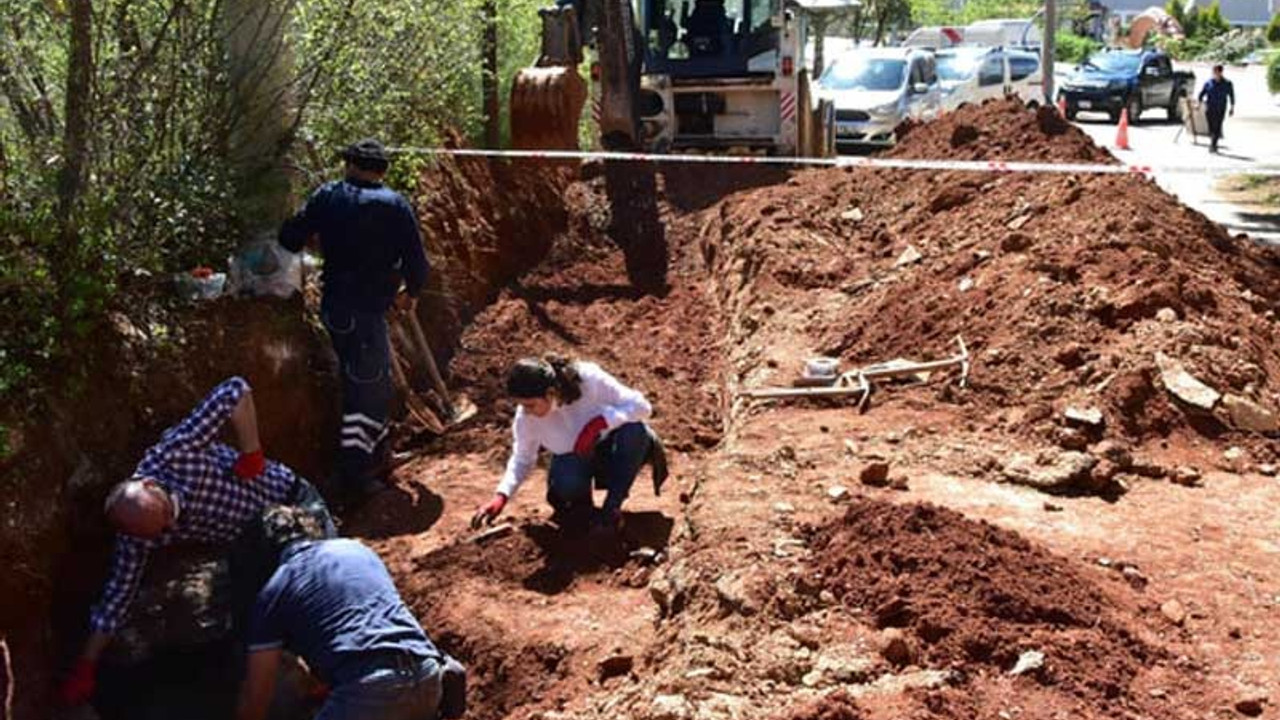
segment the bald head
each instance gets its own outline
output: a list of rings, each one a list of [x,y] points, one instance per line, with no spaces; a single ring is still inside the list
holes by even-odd
[[[168,495],[153,481],[146,479],[135,479],[120,483],[110,493],[104,506],[108,520],[117,532],[146,539],[159,536],[174,521],[174,507]]]

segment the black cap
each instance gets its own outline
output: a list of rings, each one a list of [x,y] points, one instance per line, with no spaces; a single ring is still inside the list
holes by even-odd
[[[342,151],[341,156],[344,160],[355,161],[371,161],[385,163],[389,161],[385,148],[381,142],[372,138],[365,138],[348,146]]]

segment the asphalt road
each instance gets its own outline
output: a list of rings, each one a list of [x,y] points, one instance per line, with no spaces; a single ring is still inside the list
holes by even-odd
[[[1244,173],[1259,165],[1280,168],[1280,96],[1272,96],[1266,91],[1264,69],[1260,65],[1245,68],[1229,67],[1225,74],[1234,83],[1237,102],[1235,115],[1226,120],[1219,155],[1208,153],[1207,138],[1200,138],[1197,145],[1185,132],[1179,133],[1181,126],[1167,121],[1163,110],[1148,111],[1138,123],[1129,125],[1129,151],[1116,149],[1117,127],[1102,113],[1081,113],[1075,123],[1096,141],[1126,163],[1145,165],[1201,165],[1206,168],[1227,168]],[[1244,233],[1267,242],[1280,244],[1280,207],[1236,205],[1222,198],[1215,190],[1216,181],[1210,176],[1193,174],[1156,174],[1156,180],[1162,187],[1185,203],[1225,226],[1233,233]],[[1195,64],[1177,68],[1192,70],[1196,75],[1196,92],[1211,74],[1209,65]]]

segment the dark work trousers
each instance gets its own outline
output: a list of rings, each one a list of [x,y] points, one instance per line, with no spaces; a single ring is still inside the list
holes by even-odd
[[[584,459],[573,453],[553,455],[549,469],[547,500],[556,512],[557,521],[577,522],[589,517],[593,507],[592,488],[594,483],[607,491],[603,509],[607,513],[619,511],[627,498],[637,476],[650,453],[652,441],[644,423],[632,422],[618,427],[599,442],[592,458]]]
[[[377,475],[387,465],[384,461],[387,445],[389,407],[393,394],[390,348],[385,314],[349,309],[335,302],[322,303],[322,318],[339,360],[342,389],[342,416],[339,441],[338,472],[343,489],[351,493],[363,491],[369,482],[383,479]]]
[[[1211,149],[1216,150],[1223,135],[1223,126],[1226,113],[1226,108],[1216,108],[1209,106],[1206,110],[1206,116],[1210,132],[1210,145]]]

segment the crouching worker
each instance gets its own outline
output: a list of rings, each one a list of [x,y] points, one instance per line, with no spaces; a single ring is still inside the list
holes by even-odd
[[[239,701],[238,720],[264,720],[270,708],[284,648],[302,657],[314,675],[331,689],[316,720],[430,720],[459,717],[465,709],[465,675],[460,664],[438,651],[399,596],[386,567],[372,550],[351,539],[323,539],[323,532],[313,516],[297,507],[275,507],[266,512],[263,522],[270,552],[278,553],[278,567],[259,595],[249,621],[247,670]]]
[[[104,508],[107,519],[117,534],[108,578],[99,602],[91,609],[89,638],[75,666],[59,688],[59,701],[67,707],[89,702],[95,695],[98,663],[114,634],[124,626],[131,604],[144,582],[149,559],[160,548],[189,541],[228,547],[234,557],[236,544],[269,504],[291,504],[304,506],[323,519],[327,533],[336,534],[323,500],[313,486],[286,466],[265,458],[259,439],[256,411],[249,383],[239,377],[233,377],[218,385],[183,421],[165,431],[159,442],[148,449],[130,479],[116,485],[107,497]],[[233,431],[235,447],[218,441],[219,433],[228,423]]]
[[[553,521],[568,532],[588,529],[617,530],[621,520],[621,509],[643,464],[652,463],[655,494],[667,476],[665,456],[660,440],[644,422],[652,413],[651,405],[640,392],[625,386],[594,363],[550,357],[544,359],[526,358],[516,363],[509,372],[506,391],[518,404],[513,424],[513,451],[493,499],[473,516],[473,528],[493,522],[534,468],[540,448],[546,448],[552,455],[548,478],[547,499],[553,509]],[[602,508],[595,510],[592,484],[607,491]]]

